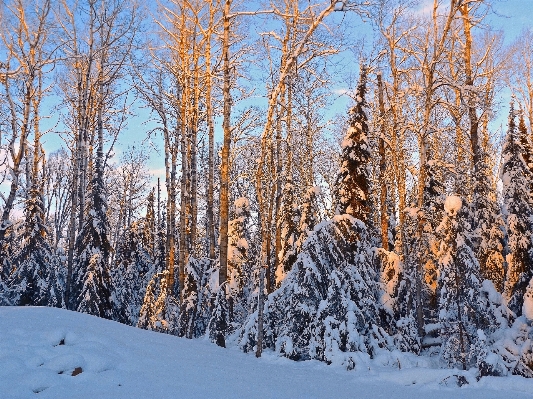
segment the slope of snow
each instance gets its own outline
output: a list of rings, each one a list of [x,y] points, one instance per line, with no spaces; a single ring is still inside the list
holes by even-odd
[[[484,378],[477,382],[472,374],[453,370],[418,368],[402,369],[380,366],[378,360],[353,372],[314,361],[298,363],[266,353],[261,360],[233,349],[222,349],[205,340],[189,340],[142,330],[83,314],[53,308],[19,307],[0,307],[0,399],[49,398],[59,399],[64,398],[234,398],[411,398],[424,397],[433,399],[446,398],[531,398],[533,394],[533,381],[518,377]],[[464,375],[469,383],[459,388],[453,375]]]

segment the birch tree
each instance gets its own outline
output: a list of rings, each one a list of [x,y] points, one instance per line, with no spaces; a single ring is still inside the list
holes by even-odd
[[[3,245],[3,241],[12,222],[10,217],[14,207],[20,184],[23,162],[27,153],[29,137],[36,125],[32,122],[40,120],[39,106],[45,94],[47,83],[46,73],[51,70],[55,55],[55,50],[50,40],[52,35],[50,24],[52,6],[49,0],[28,2],[17,0],[2,4],[2,28],[0,32],[0,38],[6,50],[4,54],[5,59],[0,62],[1,88],[7,110],[6,123],[7,131],[1,134],[7,137],[8,168],[10,176],[10,188],[7,196],[2,195],[2,214],[0,224],[0,245]],[[39,131],[36,137],[39,144]]]
[[[422,23],[416,33],[408,36],[409,44],[409,51],[413,61],[413,68],[419,71],[419,75],[410,84],[414,87],[420,103],[417,104],[415,128],[417,133],[419,163],[417,174],[417,206],[419,211],[417,237],[419,247],[416,274],[416,297],[417,319],[420,337],[424,335],[424,322],[422,298],[423,284],[422,280],[428,253],[434,239],[424,233],[428,217],[435,218],[428,211],[426,201],[428,188],[431,189],[428,183],[428,163],[438,156],[431,154],[430,142],[432,135],[437,129],[435,123],[435,113],[440,103],[437,93],[443,82],[440,78],[440,71],[446,58],[454,22],[462,4],[463,0],[451,0],[448,7],[443,10],[440,0],[434,0],[429,18]],[[428,238],[423,238],[424,234]]]
[[[67,306],[74,306],[80,293],[83,270],[74,270],[75,256],[83,251],[76,249],[77,234],[86,222],[85,215],[86,208],[85,204],[90,180],[94,180],[95,176],[103,182],[107,162],[118,134],[124,126],[127,113],[126,109],[125,92],[118,86],[118,80],[125,78],[125,64],[132,46],[138,23],[137,8],[135,4],[131,6],[117,2],[106,3],[95,0],[89,0],[87,9],[79,5],[72,6],[65,1],[61,4],[60,22],[64,35],[65,77],[62,86],[64,100],[70,111],[66,120],[72,139],[71,149],[74,174],[68,237],[67,281],[65,291]],[[101,153],[101,159],[94,162],[92,149],[96,147]],[[111,136],[111,143],[104,151],[104,139],[107,135]],[[74,274],[78,280],[73,288]]]

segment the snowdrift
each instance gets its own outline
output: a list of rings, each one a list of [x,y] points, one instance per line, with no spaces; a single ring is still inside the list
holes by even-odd
[[[190,340],[143,330],[84,314],[53,308],[27,307],[0,307],[0,399],[44,398],[114,398],[290,398],[375,398],[382,397],[409,398],[423,397],[440,398],[531,398],[533,394],[533,381],[516,376],[499,378],[487,377],[477,382],[473,375],[456,370],[433,369],[426,367],[382,366],[379,357],[356,371],[346,371],[343,367],[330,366],[318,361],[295,362],[266,351],[261,360],[241,352],[236,348],[222,349],[205,340]],[[458,383],[469,382],[459,388]]]

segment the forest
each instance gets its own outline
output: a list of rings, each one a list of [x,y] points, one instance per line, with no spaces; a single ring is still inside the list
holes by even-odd
[[[371,359],[396,350],[437,359],[442,368],[477,369],[478,376],[533,375],[533,30],[523,30],[512,43],[491,26],[498,0],[325,0],[162,0],[147,6],[136,0],[3,0],[0,11],[0,306],[54,306],[190,339],[206,337],[221,347],[236,346],[259,357],[265,349],[294,360],[315,359],[353,369],[363,356]],[[165,169],[157,180],[149,159],[154,150]],[[142,145],[121,145],[125,137],[136,137]],[[347,106],[336,106],[340,93],[351,98]],[[60,142],[55,151],[46,151],[48,140]]]

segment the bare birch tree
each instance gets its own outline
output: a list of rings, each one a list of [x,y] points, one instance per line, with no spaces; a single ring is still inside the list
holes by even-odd
[[[2,4],[2,27],[0,31],[0,38],[6,50],[5,59],[0,62],[0,82],[5,103],[8,110],[5,121],[8,131],[1,133],[7,136],[8,169],[10,176],[10,189],[7,197],[2,195],[3,202],[0,226],[0,244],[4,240],[7,230],[11,225],[10,217],[14,207],[20,184],[23,162],[27,152],[29,137],[33,130],[37,147],[33,151],[40,151],[40,132],[34,130],[40,119],[39,106],[45,94],[46,83],[44,83],[46,73],[51,71],[55,55],[55,51],[50,40],[52,33],[50,26],[50,21],[52,5],[49,0],[30,2],[17,0]],[[28,165],[32,164],[27,158]]]

